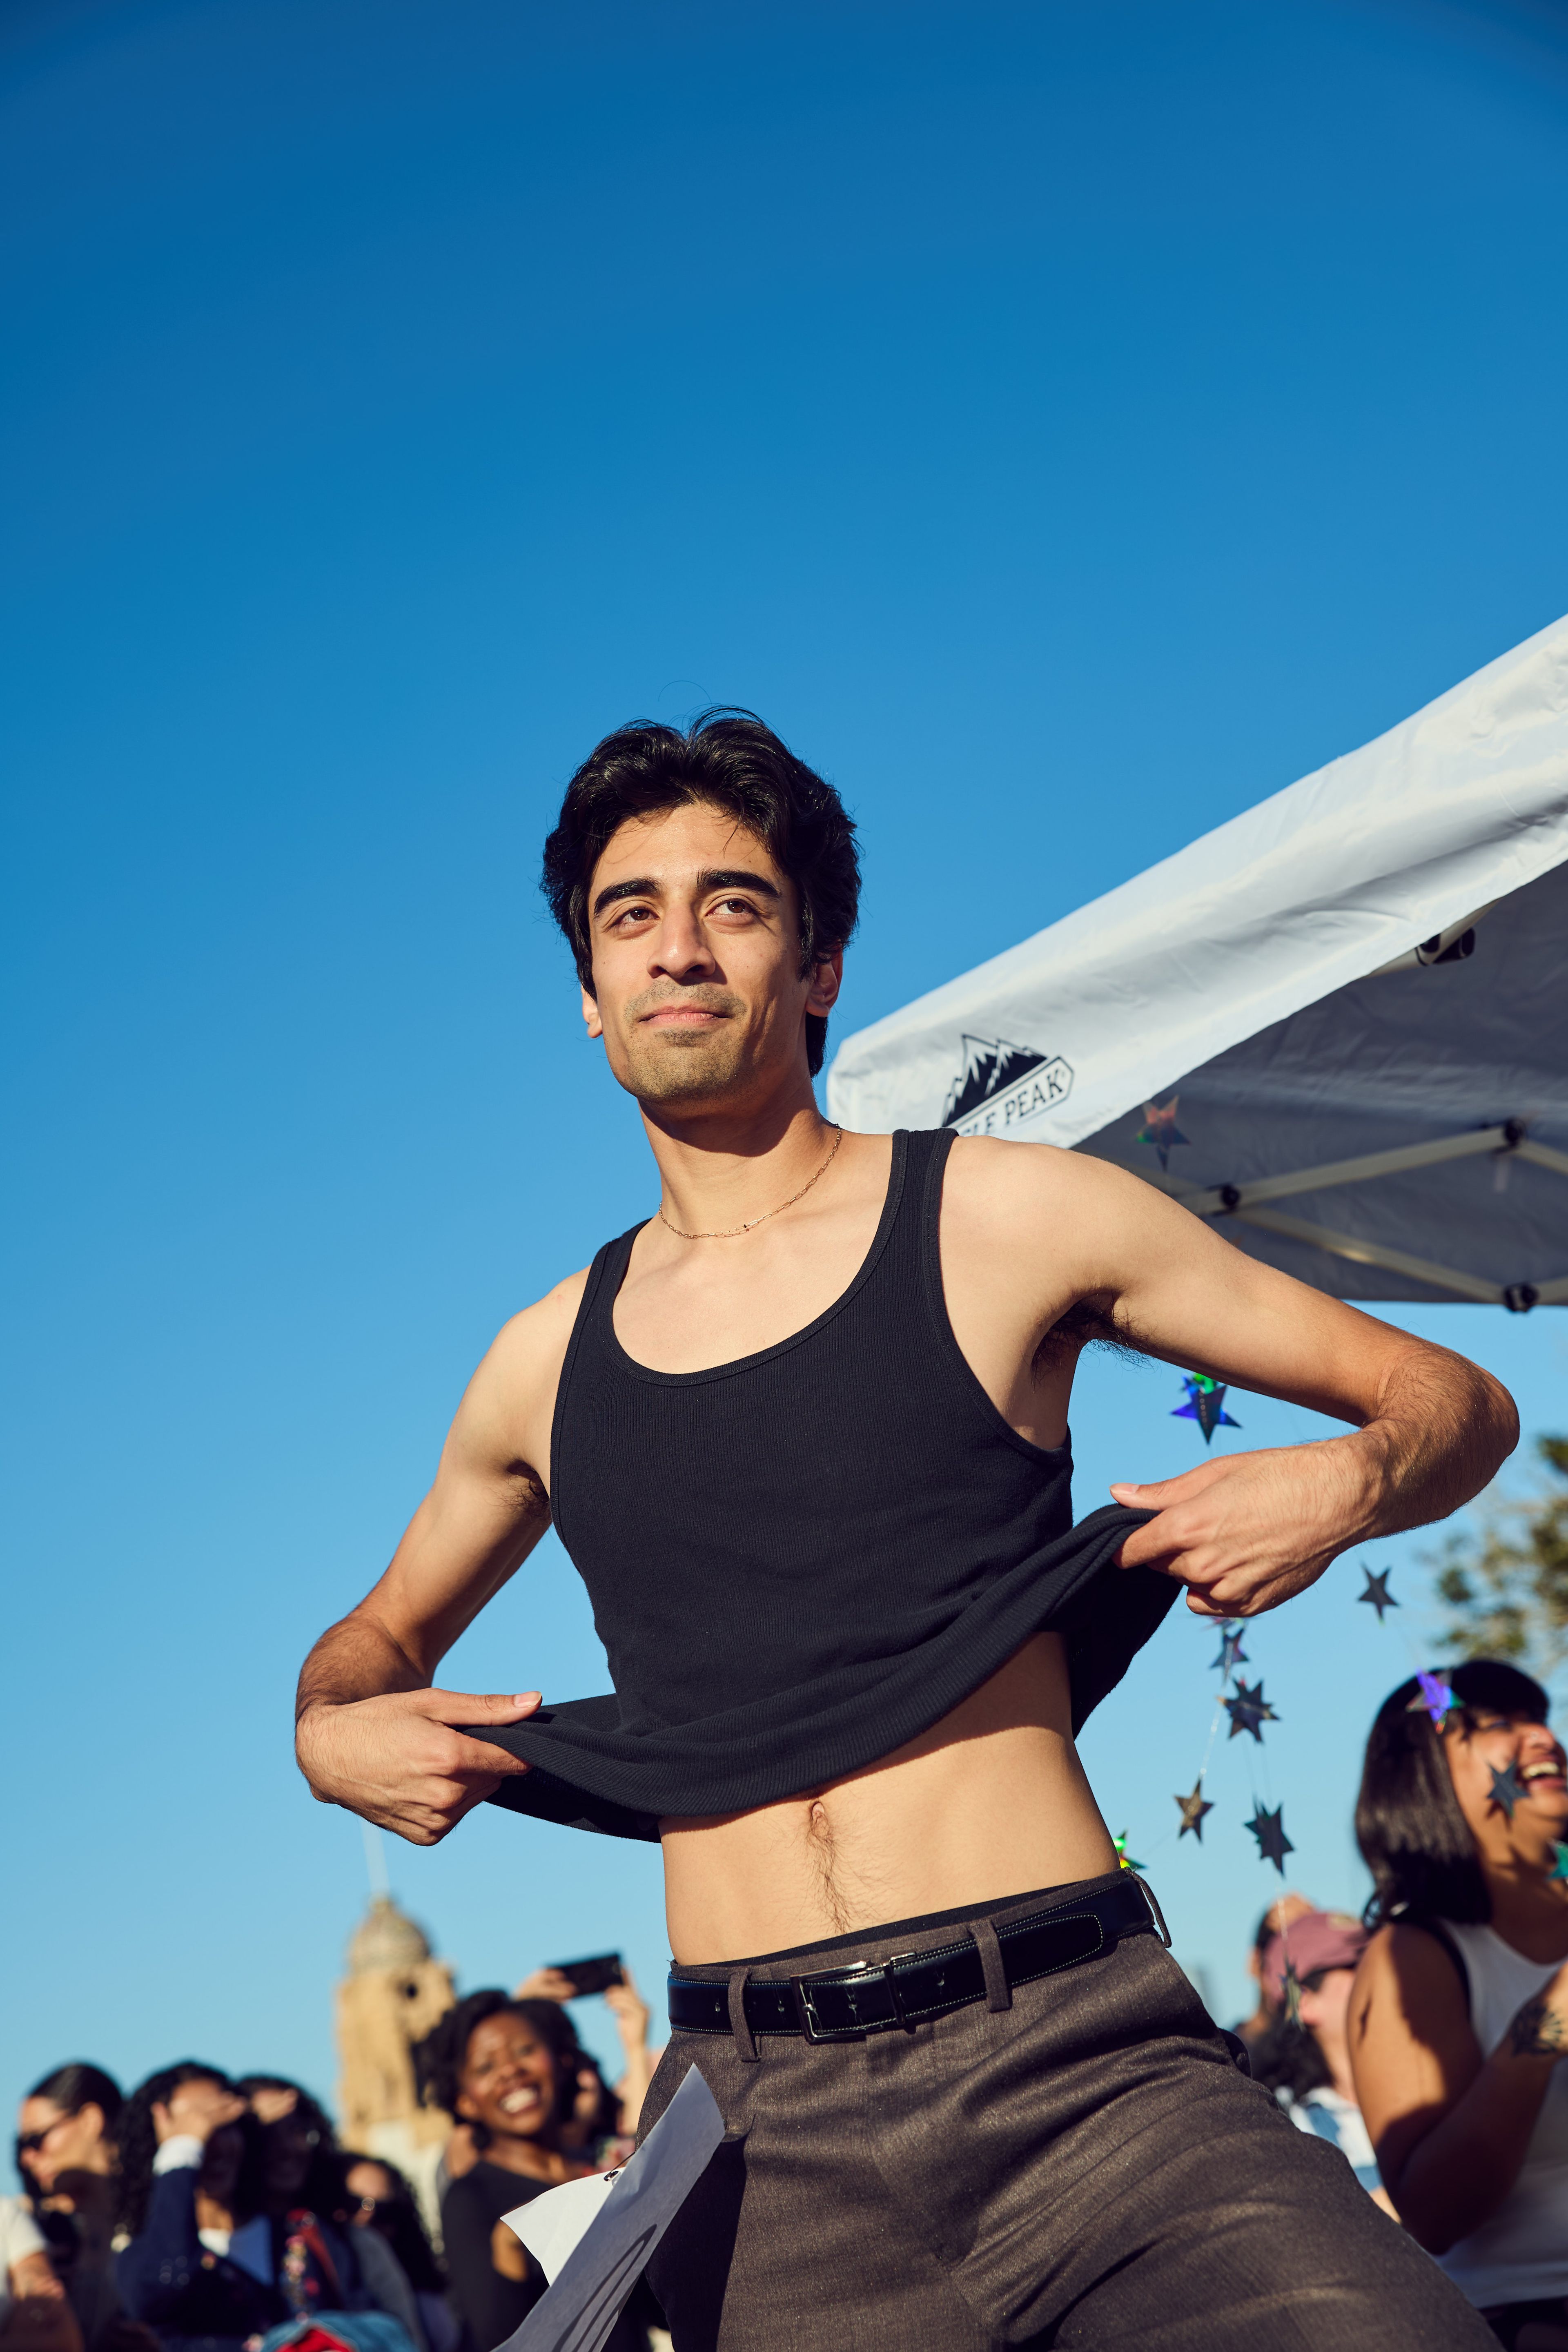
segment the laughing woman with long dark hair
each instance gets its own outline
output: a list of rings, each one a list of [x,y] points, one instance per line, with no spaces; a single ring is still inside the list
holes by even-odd
[[[1562,1874],[1568,1828],[1568,1780],[1563,1749],[1547,1727],[1548,1697],[1538,1683],[1505,1664],[1473,1660],[1448,1675],[1455,1705],[1436,1722],[1415,1677],[1396,1689],[1380,1708],[1369,1739],[1356,1819],[1357,1838],[1375,1884],[1367,1922],[1376,1929],[1358,1972],[1348,2023],[1356,2091],[1383,2178],[1403,2221],[1514,2352],[1568,2352],[1568,1883]]]

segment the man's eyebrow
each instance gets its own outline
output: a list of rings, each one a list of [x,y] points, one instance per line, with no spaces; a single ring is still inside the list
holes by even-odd
[[[620,900],[639,897],[658,895],[658,886],[649,877],[635,877],[607,887],[597,894],[593,901],[592,912],[595,916],[606,907]]]
[[[776,901],[781,897],[777,886],[750,869],[714,869],[704,871],[697,878],[702,891],[722,888],[742,888],[753,890]],[[594,897],[591,912],[595,916],[614,903],[637,898],[660,896],[661,886],[651,877],[634,877],[607,887]]]
[[[760,875],[747,869],[713,869],[701,874],[699,880],[705,891],[718,888],[742,888],[754,890],[776,900],[780,897],[778,887]]]

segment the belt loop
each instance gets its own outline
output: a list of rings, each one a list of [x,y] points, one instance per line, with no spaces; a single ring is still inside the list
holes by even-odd
[[[739,2057],[746,2062],[757,2062],[760,2055],[745,2010],[745,1993],[750,1969],[743,1967],[730,1971],[727,1985],[727,2005],[730,2028]]]
[[[968,1930],[978,1950],[983,1969],[988,2010],[997,2013],[1011,2007],[1011,1994],[996,1927],[989,1917],[967,1922]]]
[[[1136,1872],[1129,1872],[1145,1899],[1165,1948],[1169,1950],[1173,1943],[1162,1909],[1151,1887]]]

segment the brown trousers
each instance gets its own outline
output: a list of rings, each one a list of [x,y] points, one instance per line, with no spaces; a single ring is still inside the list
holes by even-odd
[[[1102,2347],[1120,2352],[1497,2352],[1490,2332],[1430,2260],[1374,2205],[1336,2148],[1294,2129],[1270,2096],[1242,2075],[1186,1978],[1153,1936],[1138,1935],[1103,1956],[1014,1991],[1006,2011],[977,2004],[931,2022],[832,2045],[762,2036],[749,2063],[730,2036],[675,2032],[648,2095],[642,2128],[650,2128],[693,2063],[709,2084],[727,2123],[727,2137],[648,2269],[679,2352],[991,2352],[998,2347]],[[862,1937],[748,1964],[758,1976],[798,1974],[951,1941],[954,1927],[893,1925]],[[1042,1906],[1038,1897],[980,1908],[997,1923]],[[734,1970],[722,1966],[681,1971],[723,1982]],[[1052,1903],[1114,1882],[1051,1890]]]

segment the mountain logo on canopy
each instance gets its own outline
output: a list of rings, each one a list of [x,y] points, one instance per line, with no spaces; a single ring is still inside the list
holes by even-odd
[[[984,1038],[964,1034],[962,1067],[950,1090],[941,1122],[966,1136],[1013,1134],[1028,1121],[1065,1101],[1072,1087],[1073,1068],[1059,1055],[1049,1055],[1003,1038]]]

